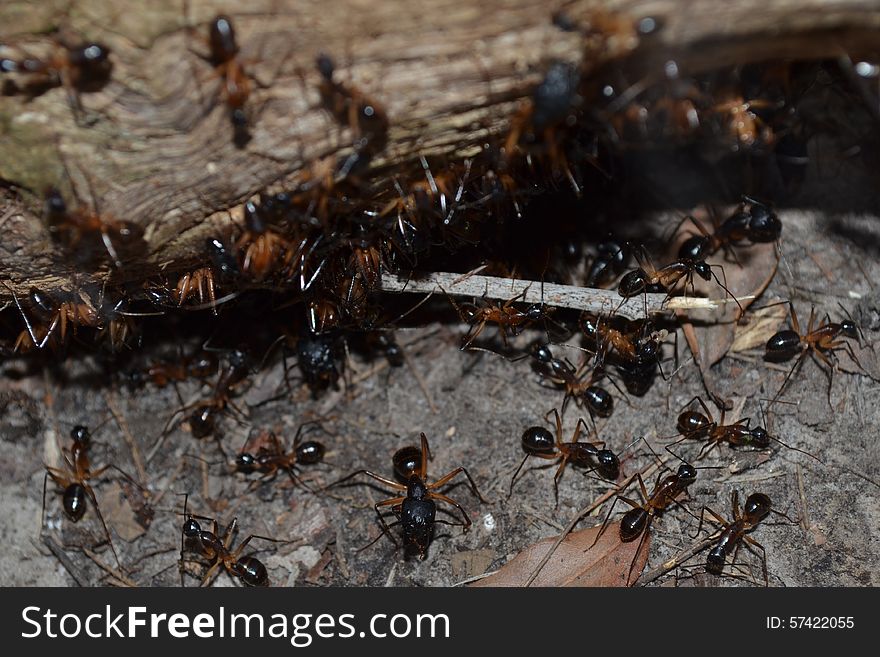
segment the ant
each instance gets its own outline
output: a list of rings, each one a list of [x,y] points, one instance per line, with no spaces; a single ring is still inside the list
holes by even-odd
[[[779,241],[782,225],[776,213],[768,206],[747,196],[743,196],[743,202],[738,210],[716,227],[715,232],[711,234],[695,219],[689,215],[684,220],[690,219],[701,233],[690,237],[679,247],[678,257],[695,260],[703,260],[722,249],[727,253],[732,252],[731,247],[745,240],[755,243],[767,243]]]
[[[275,433],[270,431],[262,436],[267,437],[271,446],[267,448],[261,445],[257,450],[242,451],[236,458],[235,463],[236,470],[247,474],[258,472],[263,475],[261,481],[268,481],[275,478],[279,470],[287,472],[293,483],[301,485],[308,490],[309,488],[295,473],[295,465],[314,465],[324,460],[325,448],[322,443],[310,440],[302,442],[302,434],[304,427],[315,422],[302,423],[298,428],[294,438],[292,451],[285,453]]]
[[[516,336],[530,324],[539,321],[549,319],[549,315],[544,309],[543,303],[530,305],[525,311],[517,309],[513,305],[517,300],[524,297],[527,292],[528,286],[520,293],[504,302],[491,303],[484,301],[482,306],[474,303],[459,303],[446,293],[450,301],[462,320],[470,323],[470,328],[462,340],[461,351],[468,350],[476,339],[490,322],[498,325],[505,348],[509,348],[508,335]]]
[[[818,461],[820,459],[809,453],[789,445],[769,434],[765,427],[759,426],[750,427],[751,418],[743,418],[732,424],[724,424],[726,410],[722,409],[720,418],[717,422],[700,396],[696,396],[684,406],[689,406],[697,400],[705,414],[692,410],[685,410],[678,416],[677,429],[683,437],[666,448],[668,452],[670,447],[686,440],[707,440],[706,444],[700,449],[699,459],[714,448],[725,442],[732,447],[747,447],[762,449],[768,448],[772,439],[786,447],[807,455]]]
[[[565,397],[561,408],[564,414],[569,399],[574,399],[577,405],[586,404],[591,416],[608,417],[613,411],[613,399],[607,390],[594,384],[606,375],[601,366],[595,367],[587,379],[580,380],[588,361],[577,370],[568,359],[561,360],[554,357],[548,345],[538,342],[531,347],[528,354],[533,358],[533,365],[542,377],[548,380],[555,385],[565,387]]]
[[[480,501],[487,503],[480,493],[472,477],[464,467],[458,467],[431,483],[427,483],[427,461],[430,450],[426,435],[422,432],[420,436],[421,453],[418,468],[414,467],[412,447],[395,453],[395,477],[407,474],[406,483],[401,483],[366,470],[359,470],[332,484],[334,486],[360,474],[364,474],[396,491],[406,494],[377,502],[374,507],[384,532],[395,545],[400,546],[390,531],[390,527],[400,524],[403,530],[403,543],[405,550],[417,552],[420,559],[425,560],[436,522],[444,522],[436,519],[436,499],[453,506],[462,514],[464,531],[469,529],[472,522],[462,506],[450,497],[435,491],[463,473],[467,479],[474,494]],[[398,521],[388,525],[379,508],[390,506]]]
[[[131,222],[102,217],[98,208],[97,202],[93,200],[93,210],[81,206],[74,210],[70,210],[59,190],[51,187],[46,193],[45,204],[45,217],[51,234],[67,248],[69,252],[80,254],[79,248],[82,241],[99,239],[115,267],[121,271],[123,264],[117,246],[128,249],[140,244],[143,234],[142,229],[136,224]]]
[[[40,291],[33,287],[29,291],[28,299],[31,306],[45,324],[40,337],[24,310],[14,290],[8,285],[3,283],[12,294],[13,299],[27,327],[19,335],[13,347],[13,351],[26,351],[32,348],[44,349],[52,341],[52,345],[63,344],[66,339],[68,323],[72,326],[75,333],[77,325],[96,328],[100,325],[101,319],[98,311],[87,297],[80,294],[77,299],[72,296],[69,300],[60,302],[48,293]]]
[[[599,287],[607,283],[622,272],[629,258],[631,248],[628,242],[621,243],[609,236],[604,242],[600,242],[597,246],[598,252],[587,273],[586,282],[586,287]]]
[[[217,315],[217,279],[228,279],[236,277],[241,273],[234,256],[222,241],[216,238],[206,238],[206,248],[214,266],[201,267],[180,277],[171,293],[171,297],[179,308],[193,295],[197,292],[200,304],[204,306],[206,297],[213,313]]]
[[[206,558],[211,564],[202,579],[202,586],[208,584],[212,575],[221,566],[232,576],[237,577],[245,586],[268,586],[269,582],[267,569],[261,561],[252,555],[240,556],[244,549],[253,538],[276,542],[284,542],[271,538],[252,534],[245,538],[233,551],[231,544],[238,525],[238,519],[234,518],[219,536],[219,525],[216,519],[187,513],[188,494],[185,498],[184,513],[185,520],[181,530],[181,546],[179,566],[182,586],[184,573],[184,552],[194,552]],[[212,531],[204,530],[196,519],[211,521]]]
[[[624,275],[618,286],[618,294],[625,300],[643,293],[647,293],[651,287],[657,286],[670,295],[679,282],[684,281],[684,291],[689,286],[693,289],[693,279],[695,274],[704,280],[709,281],[713,278],[720,287],[732,298],[739,308],[741,315],[744,311],[739,301],[713,271],[712,267],[717,266],[723,270],[722,265],[709,265],[703,257],[699,258],[683,257],[659,269],[654,268],[644,253],[636,256],[640,266]]]
[[[386,112],[380,105],[355,88],[334,80],[335,64],[331,56],[321,53],[316,60],[316,66],[321,77],[319,92],[324,106],[338,122],[349,127],[354,138],[354,153],[344,167],[346,173],[355,165],[362,156],[368,157],[383,149],[387,141],[389,122]]]
[[[61,39],[55,38],[56,49],[48,58],[42,59],[25,54],[23,58],[0,57],[0,74],[19,74],[27,76],[26,91],[36,95],[49,88],[60,86],[64,87],[75,118],[79,121],[79,114],[83,109],[79,93],[86,91],[96,91],[105,86],[111,75],[113,66],[110,58],[111,50],[107,46],[97,42],[90,42],[73,45],[64,43]],[[5,91],[18,89],[14,84],[7,87]]]
[[[392,331],[380,330],[377,330],[367,333],[366,340],[368,345],[381,352],[391,367],[399,368],[405,364],[405,356],[402,347],[398,344]]]
[[[659,478],[650,496],[640,474],[636,475],[643,503],[639,503],[621,495],[617,495],[593,543],[587,550],[592,549],[604,532],[617,500],[622,500],[633,508],[622,516],[619,528],[619,537],[622,542],[630,542],[641,537],[636,556],[640,551],[654,518],[673,504],[681,504],[675,499],[680,495],[697,479],[697,468],[683,461],[676,473],[671,474],[662,479]],[[628,583],[635,559],[630,567],[627,579]]]
[[[781,387],[773,398],[774,402],[780,397],[793,374],[801,366],[808,353],[817,363],[820,361],[829,367],[828,378],[828,394],[830,403],[830,397],[833,373],[836,361],[835,350],[844,349],[852,360],[861,368],[861,364],[856,357],[851,345],[843,339],[860,340],[859,331],[854,321],[850,318],[841,322],[832,322],[827,314],[825,323],[814,325],[816,319],[815,308],[812,308],[805,333],[801,333],[799,321],[793,305],[789,302],[792,329],[779,331],[770,338],[766,344],[765,359],[775,361],[784,361],[798,355],[797,360],[786,376]]]
[[[556,429],[555,442],[552,433],[543,426],[533,426],[526,429],[521,438],[522,447],[526,454],[512,476],[509,491],[510,497],[517,476],[526,462],[531,457],[558,461],[559,465],[554,477],[554,497],[558,508],[558,483],[568,463],[580,467],[587,467],[591,471],[595,470],[605,479],[613,481],[618,478],[620,471],[620,463],[618,457],[605,447],[605,442],[593,443],[578,443],[582,430],[591,433],[583,418],[579,418],[570,442],[562,442],[562,420],[556,408],[546,414],[545,418],[553,413],[555,417]]]
[[[240,271],[256,281],[261,281],[273,271],[286,269],[294,257],[291,243],[285,238],[271,228],[268,221],[283,215],[290,206],[290,196],[284,192],[265,199],[261,195],[259,203],[248,201],[244,207],[245,230],[235,244],[235,250],[242,255]]]
[[[141,369],[130,372],[127,377],[131,384],[138,385],[149,379],[155,386],[162,388],[171,383],[183,382],[190,378],[202,380],[214,375],[218,369],[217,359],[211,354],[207,352],[191,358],[184,357],[174,361],[159,361],[152,363]]]
[[[64,511],[70,520],[75,523],[83,517],[87,508],[87,500],[90,499],[101,524],[118,566],[120,562],[103,515],[100,510],[94,490],[89,482],[96,479],[109,469],[114,469],[130,480],[129,476],[116,466],[110,463],[92,471],[88,454],[91,444],[91,434],[84,425],[76,425],[70,432],[72,443],[71,447],[62,449],[66,468],[57,468],[47,465],[43,488],[43,512],[45,512],[46,485],[49,478],[63,493],[62,498]]]
[[[300,335],[296,344],[297,361],[306,382],[315,394],[331,386],[336,387],[340,376],[340,370],[344,370],[344,361],[343,357],[344,347],[341,336],[332,331],[324,332],[307,331],[304,335]]]
[[[604,360],[612,349],[626,364],[639,365],[652,365],[659,362],[662,345],[668,334],[666,330],[654,330],[654,324],[648,319],[628,322],[618,317],[619,321],[624,321],[622,328],[618,328],[594,314],[584,311],[579,318],[579,328],[595,349],[595,353],[601,354],[600,362]]]
[[[253,81],[245,69],[244,62],[239,58],[240,49],[237,43],[234,25],[230,16],[221,14],[214,17],[210,23],[208,37],[206,41],[209,48],[209,54],[194,53],[214,66],[214,73],[221,81],[216,93],[224,96],[233,130],[233,143],[240,148],[244,147],[251,138],[248,128],[248,120],[245,105],[251,94]]]
[[[779,513],[772,509],[771,499],[763,493],[754,493],[749,495],[741,512],[739,507],[738,492],[733,490],[731,501],[733,521],[728,521],[707,507],[703,507],[697,532],[698,536],[707,511],[722,526],[717,541],[707,556],[706,571],[719,577],[723,570],[727,556],[734,552],[734,562],[739,548],[744,543],[749,550],[755,547],[761,550],[761,554],[765,586],[769,586],[765,549],[761,544],[747,535],[772,512]]]

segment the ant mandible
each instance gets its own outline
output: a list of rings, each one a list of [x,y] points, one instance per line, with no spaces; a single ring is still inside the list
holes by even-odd
[[[578,442],[582,431],[590,433],[585,421],[580,417],[570,442],[562,442],[562,422],[558,410],[554,408],[546,414],[554,413],[556,426],[555,442],[552,433],[543,426],[533,426],[526,429],[522,435],[521,442],[525,455],[511,478],[509,493],[511,495],[515,479],[530,457],[559,461],[559,465],[554,476],[554,498],[558,507],[558,483],[568,463],[597,471],[603,478],[613,481],[618,478],[620,465],[618,457],[605,447],[605,442],[594,443]]]
[[[382,526],[383,533],[398,547],[397,541],[390,532],[390,526],[401,524],[403,531],[403,544],[406,551],[416,551],[420,559],[424,560],[433,535],[435,523],[444,521],[436,520],[436,504],[434,500],[439,500],[453,506],[462,514],[464,531],[468,530],[472,523],[464,509],[460,504],[451,498],[435,491],[448,483],[461,473],[465,475],[475,496],[482,502],[487,503],[466,468],[458,467],[431,483],[427,483],[427,461],[430,450],[426,434],[420,433],[421,454],[418,468],[410,470],[405,484],[365,470],[359,470],[332,484],[334,486],[362,473],[395,490],[406,494],[376,502],[374,508]],[[411,458],[413,454],[410,449],[402,454],[400,449],[395,456],[395,464],[396,476],[400,476],[413,465]],[[380,508],[390,506],[398,520],[390,525],[384,520]]]

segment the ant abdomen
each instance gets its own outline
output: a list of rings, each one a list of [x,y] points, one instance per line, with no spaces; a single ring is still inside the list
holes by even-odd
[[[542,454],[549,455],[555,453],[555,444],[553,434],[547,429],[541,426],[533,426],[526,429],[522,435],[521,442],[524,451],[530,454]]]
[[[585,390],[583,397],[586,403],[592,412],[600,417],[607,417],[611,415],[613,411],[613,398],[605,389],[597,386],[591,386]]]
[[[635,296],[645,291],[648,281],[646,272],[641,269],[636,269],[623,276],[618,286],[618,292],[622,297],[627,298]]]
[[[701,413],[694,411],[685,411],[679,415],[677,426],[678,431],[684,435],[691,435],[700,434],[706,431],[710,424],[707,418]]]
[[[268,586],[268,575],[267,570],[264,564],[256,558],[251,556],[246,556],[239,559],[232,568],[233,573],[240,578],[243,583],[248,586]]]
[[[408,482],[411,476],[419,470],[421,464],[422,454],[421,450],[417,447],[413,445],[408,445],[396,451],[392,458],[393,466],[395,477],[398,481],[404,484]]]
[[[63,506],[66,513],[72,522],[78,522],[83,516],[87,507],[86,499],[87,495],[85,488],[78,483],[74,483],[66,488],[63,495]]]
[[[722,573],[727,554],[725,548],[726,544],[722,543],[712,548],[707,557],[706,571],[714,575],[719,575]]]
[[[762,493],[754,493],[747,498],[743,510],[744,516],[754,525],[768,515],[772,507],[772,503],[769,497]]]
[[[800,349],[801,341],[801,337],[796,331],[790,330],[784,330],[777,333],[770,338],[766,344],[766,353],[769,358],[773,358],[786,359],[797,353]]]
[[[296,447],[296,461],[301,464],[306,465],[313,465],[319,463],[323,458],[325,453],[325,449],[324,445],[316,441],[306,441]]]
[[[701,235],[694,235],[687,239],[679,248],[678,255],[679,259],[688,259],[697,261],[702,260],[709,255],[708,252],[710,243],[708,237]]]
[[[634,508],[625,514],[621,519],[619,533],[621,541],[626,542],[632,541],[641,535],[644,531],[647,525],[650,515],[642,508]]]

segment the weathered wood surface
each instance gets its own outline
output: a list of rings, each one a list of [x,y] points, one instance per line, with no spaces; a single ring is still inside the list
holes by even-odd
[[[419,156],[453,160],[478,153],[484,144],[506,134],[512,116],[554,59],[581,64],[587,72],[609,58],[629,56],[633,69],[649,80],[661,75],[663,63],[673,56],[686,71],[777,57],[815,58],[880,51],[880,4],[876,2],[682,0],[610,2],[597,14],[597,3],[536,0],[495,0],[478,4],[461,0],[435,0],[431,2],[334,0],[256,1],[239,8],[233,3],[191,2],[188,20],[178,0],[137,3],[76,0],[62,23],[73,33],[104,42],[113,49],[114,78],[102,91],[83,95],[83,104],[96,119],[92,125],[78,125],[60,87],[27,102],[19,97],[0,97],[0,177],[8,187],[0,196],[0,276],[22,293],[30,286],[71,288],[90,275],[71,272],[51,241],[40,215],[42,189],[57,183],[69,194],[58,151],[69,162],[78,195],[88,200],[90,180],[103,213],[144,226],[149,268],[126,267],[127,278],[168,265],[184,266],[198,256],[205,237],[224,230],[247,197],[268,186],[293,186],[315,161],[351,152],[351,133],[321,107],[314,61],[319,51],[333,55],[340,79],[354,84],[386,107],[390,121],[387,147],[370,162],[370,177],[390,179],[396,172],[416,166]],[[234,16],[244,60],[259,83],[251,105],[258,114],[251,142],[241,151],[232,144],[227,113],[216,99],[217,82],[208,64],[193,52],[206,50],[196,35],[205,33],[205,22],[221,10]],[[59,21],[66,2],[7,2],[0,9],[1,41],[39,49],[47,40],[37,35]],[[610,38],[587,37],[583,32],[564,32],[553,26],[550,16],[561,8],[579,25],[620,26],[650,14],[662,28],[640,41],[626,28]],[[187,20],[198,29],[188,34]]]

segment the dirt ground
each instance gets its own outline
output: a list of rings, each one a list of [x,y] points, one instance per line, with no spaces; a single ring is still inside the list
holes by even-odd
[[[554,510],[552,469],[527,469],[508,498],[509,479],[522,457],[520,434],[562,403],[562,392],[542,386],[526,360],[513,363],[487,353],[458,351],[463,324],[438,323],[397,333],[409,362],[393,369],[381,358],[368,362],[355,354],[349,364],[350,387],[312,398],[303,386],[281,399],[249,410],[245,423],[226,417],[221,421],[226,462],[215,440],[195,440],[182,423],[150,457],[164,424],[180,404],[172,389],[77,385],[77,375],[97,370],[86,358],[65,366],[65,383],[56,372],[27,373],[19,361],[6,362],[0,390],[0,478],[7,511],[0,518],[3,545],[0,562],[8,586],[107,584],[178,585],[182,493],[189,493],[189,511],[225,521],[238,517],[241,538],[251,533],[290,542],[274,544],[255,538],[251,545],[265,562],[273,585],[449,586],[495,570],[528,545],[560,532],[587,504],[608,490],[608,485],[569,467],[560,481],[560,506]],[[735,451],[723,446],[696,464],[718,468],[701,470],[685,504],[696,516],[703,504],[730,518],[730,493],[764,492],[789,519],[773,515],[751,534],[765,549],[770,586],[880,586],[880,419],[877,344],[880,333],[880,298],[874,282],[880,278],[880,223],[873,216],[786,211],[778,274],[755,307],[790,297],[804,323],[811,306],[840,320],[840,303],[857,319],[868,347],[856,350],[862,367],[875,377],[835,371],[829,399],[827,375],[808,358],[769,417],[771,432],[789,446],[812,453],[821,461],[777,443],[763,452]],[[450,489],[474,522],[470,532],[440,524],[426,560],[406,559],[384,537],[362,550],[380,531],[371,504],[390,495],[379,486],[355,484],[316,494],[294,486],[284,475],[260,485],[229,471],[229,454],[235,454],[253,428],[273,428],[288,446],[301,421],[323,417],[322,428],[308,435],[327,446],[326,464],[303,467],[299,474],[315,489],[362,467],[390,477],[392,452],[427,433],[433,454],[428,473],[431,479],[464,464],[490,503],[480,503],[463,484]],[[679,409],[702,390],[698,371],[680,338],[680,368],[666,380],[658,379],[644,398],[617,399],[614,415],[599,422],[599,436],[621,456],[625,476],[654,460],[645,442],[666,457]],[[112,462],[144,483],[154,515],[146,530],[137,522],[139,493],[111,469],[95,483],[95,490],[124,571],[118,572],[93,509],[75,526],[63,516],[60,497],[48,487],[45,524],[41,522],[44,464],[57,464],[73,423],[95,426],[106,420],[95,432],[94,467]],[[710,371],[719,392],[735,404],[728,421],[748,416],[760,421],[762,401],[775,395],[790,364],[768,365],[760,347],[729,354]],[[717,578],[704,573],[705,551],[653,585],[763,585],[761,557],[742,550],[731,570],[741,576]],[[649,569],[693,544],[697,520],[681,508],[672,508],[653,524]],[[284,382],[281,359],[261,372],[237,401],[242,408],[273,396]],[[192,401],[209,390],[190,382],[180,387],[184,401]],[[571,403],[564,416],[566,439],[574,429],[580,410]],[[576,525],[581,528],[601,523],[607,504]],[[695,460],[700,446],[683,442],[676,451]],[[515,345],[524,346],[539,333],[518,335]],[[215,580],[218,587],[236,584],[224,574]],[[185,584],[198,585],[197,565]],[[841,368],[856,369],[842,356]]]

